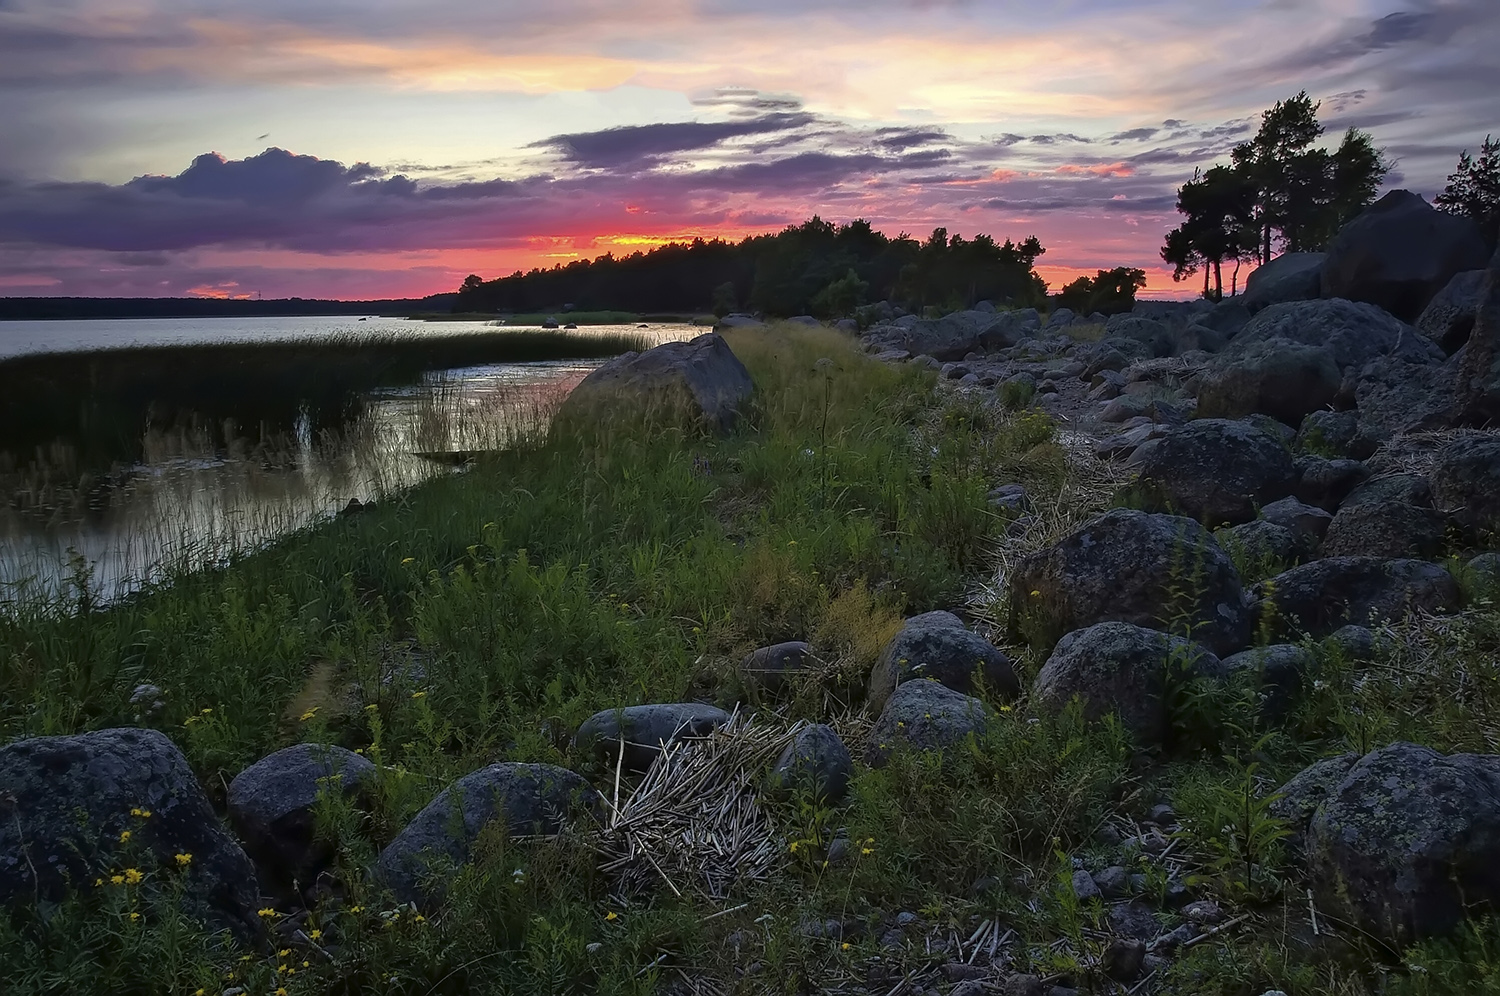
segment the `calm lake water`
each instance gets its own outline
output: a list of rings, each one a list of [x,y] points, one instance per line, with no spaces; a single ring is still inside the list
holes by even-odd
[[[357,415],[334,428],[316,428],[305,418],[271,437],[232,438],[190,422],[146,428],[137,461],[86,467],[71,439],[62,438],[35,453],[6,453],[0,461],[0,484],[8,498],[0,510],[0,602],[64,591],[83,578],[96,599],[107,601],[160,576],[168,566],[213,563],[334,515],[354,498],[366,503],[456,468],[442,455],[491,449],[541,424],[577,383],[603,360],[499,364],[429,372],[418,384],[371,392],[361,398]],[[160,344],[311,339],[348,335],[353,348],[361,335],[420,335],[495,330],[482,322],[430,322],[355,317],[245,318],[0,322],[0,357]],[[630,332],[655,343],[691,337],[705,330],[688,325],[592,326],[579,333]],[[0,451],[7,447],[0,425]]]

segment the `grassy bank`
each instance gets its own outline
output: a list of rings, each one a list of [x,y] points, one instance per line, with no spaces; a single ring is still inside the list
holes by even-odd
[[[19,463],[59,439],[75,444],[79,463],[92,467],[138,458],[141,437],[148,424],[161,428],[190,414],[200,424],[219,427],[228,419],[243,431],[282,432],[304,417],[315,431],[342,421],[360,396],[372,389],[415,383],[425,372],[484,364],[607,357],[648,345],[641,337],[627,334],[577,335],[562,331],[496,329],[492,332],[387,334],[292,341],[155,346],[76,353],[31,354],[0,360],[0,426],[0,449]]]
[[[783,718],[833,721],[857,752],[869,724],[856,708],[874,656],[908,613],[961,606],[986,576],[1011,522],[985,500],[996,482],[1022,482],[1047,514],[1083,493],[1047,418],[937,392],[931,373],[876,364],[833,332],[785,328],[730,336],[758,388],[739,429],[722,439],[622,424],[551,436],[457,477],[437,479],[395,500],[295,537],[222,570],[191,574],[112,609],[76,617],[66,605],[11,605],[0,619],[0,740],[137,724],[130,690],[145,681],[167,690],[165,711],[150,720],[182,748],[215,801],[238,770],[285,744],[318,740],[357,749],[384,765],[372,809],[325,814],[349,892],[330,895],[303,923],[331,954],[241,950],[190,927],[171,902],[129,885],[85,890],[55,911],[0,917],[0,957],[11,992],[431,993],[900,992],[907,978],[935,988],[944,954],[882,943],[879,925],[908,910],[940,936],[966,937],[984,920],[1013,929],[1017,967],[1088,982],[1082,961],[1098,952],[1101,909],[1072,897],[1073,857],[1103,853],[1097,830],[1114,815],[1128,821],[1160,797],[1177,804],[1200,890],[1249,910],[1251,925],[1181,959],[1156,992],[1193,993],[1374,993],[1380,950],[1304,942],[1288,924],[1304,909],[1258,796],[1311,757],[1406,736],[1447,750],[1482,748],[1493,729],[1494,678],[1458,671],[1500,642],[1498,617],[1483,607],[1441,629],[1404,634],[1405,667],[1361,676],[1323,647],[1321,681],[1287,722],[1269,725],[1248,689],[1174,703],[1184,732],[1170,756],[1139,755],[1117,727],[1005,705],[987,734],[946,760],[901,754],[882,771],[859,768],[848,804],[835,810],[797,798],[774,803],[770,814],[786,847],[775,877],[714,902],[689,889],[620,898],[584,839],[487,842],[438,908],[400,915],[360,872],[417,810],[454,779],[498,759],[589,766],[568,752],[567,734],[595,710],[636,703],[741,697],[732,666],[749,648],[809,638],[826,669],[779,710]],[[1425,954],[1438,967],[1476,958],[1472,946]],[[825,861],[838,830],[857,843],[848,861]],[[831,938],[805,926],[832,919],[866,926]],[[1040,663],[1022,655],[1023,685]]]

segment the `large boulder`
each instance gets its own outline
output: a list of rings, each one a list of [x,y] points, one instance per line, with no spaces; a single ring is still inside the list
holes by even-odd
[[[733,423],[741,406],[750,398],[754,386],[748,371],[730,349],[724,338],[716,333],[707,333],[685,342],[668,342],[643,352],[628,352],[611,360],[589,374],[571,393],[562,407],[565,415],[599,418],[619,418],[623,413],[677,421],[687,420],[727,430]]]
[[[1308,869],[1321,905],[1347,922],[1400,948],[1420,939],[1448,934],[1469,917],[1500,910],[1500,789],[1500,756],[1464,754],[1446,756],[1432,749],[1409,743],[1396,743],[1363,756],[1318,806],[1309,824],[1306,853]]]
[[[1415,321],[1430,302],[1458,272],[1484,267],[1487,255],[1483,233],[1473,219],[1438,211],[1417,194],[1404,190],[1392,190],[1347,224],[1330,243],[1322,272],[1321,296],[1371,303],[1408,322]]]
[[[728,713],[716,707],[700,703],[672,703],[639,705],[599,711],[581,724],[574,737],[575,746],[598,761],[613,767],[623,757],[624,770],[640,772],[649,768],[664,747],[680,738],[705,736],[730,720]]]
[[[1233,348],[1216,358],[1205,371],[1199,393],[1198,415],[1211,418],[1239,418],[1254,413],[1265,414],[1291,425],[1298,425],[1308,414],[1331,405],[1338,396],[1343,378],[1330,350],[1323,346],[1313,346],[1282,339],[1268,339],[1247,343],[1241,348]]]
[[[1321,296],[1321,275],[1326,256],[1322,253],[1286,253],[1253,270],[1247,280],[1242,303],[1252,314],[1275,304],[1316,299]]]
[[[1272,613],[1271,623],[1320,638],[1329,635],[1347,625],[1369,625],[1387,619],[1399,619],[1412,612],[1447,613],[1461,605],[1461,594],[1455,579],[1443,568],[1423,561],[1402,559],[1391,560],[1369,557],[1335,557],[1318,560],[1289,570],[1262,585],[1262,616]]]
[[[298,744],[275,752],[240,772],[228,785],[227,806],[230,821],[266,879],[279,884],[297,882],[306,886],[330,856],[328,847],[316,840],[315,811],[320,795],[358,795],[377,771],[370,761],[342,747],[318,744]]]
[[[804,641],[788,641],[754,650],[743,659],[740,666],[740,674],[748,688],[771,695],[781,691],[789,679],[800,673],[805,673],[811,660],[811,647]]]
[[[983,701],[952,690],[933,680],[918,679],[903,683],[891,694],[872,729],[867,750],[867,762],[876,767],[883,766],[894,752],[903,748],[920,751],[942,751],[961,743],[971,734],[978,735],[995,716]]]
[[[899,632],[881,651],[872,669],[869,685],[869,708],[880,710],[899,683],[912,678],[930,678],[961,693],[970,695],[981,682],[988,691],[1011,697],[1019,693],[1019,683],[1010,658],[982,637],[966,629],[960,619],[949,612],[937,611],[910,618]]]
[[[1106,324],[1107,338],[1131,340],[1140,344],[1149,356],[1164,357],[1173,353],[1176,340],[1171,330],[1164,322],[1132,314],[1120,314],[1110,318]]]
[[[151,729],[119,728],[71,736],[38,737],[14,742],[0,749],[0,906],[29,902],[58,903],[70,889],[94,890],[94,882],[131,869],[147,876],[148,888],[181,879],[184,909],[247,940],[258,933],[258,891],[253,863],[218,819],[183,754],[164,734]],[[188,855],[183,866],[177,855]]]
[[[1229,676],[1247,674],[1253,676],[1260,689],[1263,713],[1275,720],[1286,716],[1305,687],[1307,678],[1316,665],[1315,657],[1310,651],[1296,644],[1277,644],[1244,651],[1223,660],[1223,666]]]
[[[1355,752],[1324,758],[1308,766],[1278,789],[1269,806],[1270,814],[1285,823],[1289,833],[1287,840],[1288,847],[1295,854],[1300,855],[1304,848],[1308,827],[1319,806],[1337,788],[1360,758]]]
[[[1440,362],[1444,355],[1438,346],[1415,332],[1413,328],[1374,305],[1336,299],[1275,304],[1260,311],[1235,339],[1236,349],[1247,348],[1251,343],[1279,339],[1328,348],[1341,371],[1357,371],[1379,357],[1390,355],[1413,362]]]
[[[1315,506],[1303,503],[1294,498],[1288,497],[1263,507],[1261,511],[1263,520],[1290,530],[1302,542],[1314,545],[1324,537],[1332,517],[1328,512]]]
[[[1467,342],[1474,328],[1483,294],[1485,270],[1477,269],[1457,273],[1449,282],[1428,304],[1416,321],[1416,328],[1451,355]]]
[[[904,349],[914,355],[926,355],[941,361],[960,360],[969,352],[981,347],[980,335],[991,328],[998,330],[988,342],[994,349],[1008,339],[1011,345],[1020,340],[1020,326],[1016,320],[1002,315],[977,311],[962,311],[936,319],[904,318],[893,324],[870,330],[871,338],[889,348]],[[1013,330],[1017,334],[1008,337],[1003,330]]]
[[[490,823],[502,823],[508,836],[555,834],[572,823],[601,816],[602,798],[579,774],[547,764],[498,763],[466,775],[434,798],[380,854],[378,864],[379,875],[401,902],[428,901],[442,896],[441,878],[468,861],[473,845]]]
[[[981,329],[976,340],[978,348],[986,353],[1015,346],[1026,339],[1034,337],[1040,331],[1040,316],[1036,310],[1029,308],[991,314],[992,321]]]
[[[1077,697],[1087,719],[1096,720],[1115,713],[1123,725],[1143,744],[1160,744],[1171,734],[1167,697],[1169,687],[1175,678],[1170,669],[1179,669],[1182,676],[1222,676],[1223,669],[1219,659],[1203,647],[1165,633],[1121,622],[1105,622],[1068,634],[1061,639],[1034,681],[1030,699],[1037,708],[1057,712]]]
[[[1413,432],[1442,429],[1452,424],[1456,397],[1458,356],[1444,363],[1409,360],[1397,357],[1382,357],[1373,361],[1345,381],[1353,380],[1353,394],[1361,422],[1376,435],[1386,437]]]
[[[1479,535],[1488,537],[1500,532],[1500,435],[1464,435],[1450,441],[1439,450],[1430,473],[1432,497],[1435,504],[1456,522]]]
[[[1354,489],[1335,514],[1324,536],[1322,552],[1327,557],[1429,558],[1437,555],[1445,540],[1445,519],[1432,505],[1427,481],[1418,475],[1397,474],[1373,479]]]
[[[1219,655],[1231,654],[1249,643],[1251,619],[1240,579],[1230,559],[1198,522],[1191,519],[1118,508],[1073,531],[1058,542],[1021,560],[1009,582],[1011,629],[1040,653],[1050,653],[1061,635],[1106,621],[1120,621],[1154,629],[1168,626],[1179,618],[1194,627],[1195,638]]]
[[[852,759],[844,743],[832,728],[824,724],[812,724],[802,728],[779,756],[771,771],[770,783],[779,790],[805,794],[828,803],[838,803],[845,796],[852,771]]]
[[[1327,457],[1363,460],[1372,456],[1387,437],[1379,430],[1361,421],[1358,412],[1322,410],[1310,412],[1302,421],[1295,442],[1299,450]]]
[[[1138,447],[1132,461],[1140,469],[1136,485],[1143,499],[1156,509],[1188,515],[1208,525],[1233,524],[1254,520],[1258,506],[1288,496],[1296,484],[1294,457],[1284,443],[1247,422],[1221,419],[1204,419],[1188,423]]]
[[[1255,520],[1213,531],[1214,539],[1243,567],[1247,562],[1258,565],[1264,570],[1279,570],[1300,560],[1312,546],[1291,529],[1264,519]]]
[[[1461,355],[1457,370],[1456,401],[1453,418],[1460,424],[1481,426],[1500,424],[1500,250],[1490,261],[1483,283],[1473,331]]]
[[[1371,471],[1362,461],[1345,458],[1330,459],[1310,455],[1298,458],[1296,462],[1297,483],[1294,495],[1298,500],[1328,511],[1336,510],[1351,492],[1370,477]]]

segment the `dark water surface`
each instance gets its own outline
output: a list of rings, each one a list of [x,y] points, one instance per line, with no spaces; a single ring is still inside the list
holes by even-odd
[[[352,499],[370,501],[456,468],[447,455],[501,448],[521,434],[540,430],[569,391],[603,359],[491,364],[427,372],[412,383],[366,391],[333,415],[280,401],[272,414],[165,412],[145,420],[138,434],[132,426],[129,447],[101,446],[70,422],[56,433],[0,427],[0,586],[0,601],[53,597],[85,577],[94,598],[107,601],[174,567],[210,564],[336,514]],[[478,322],[427,322],[353,318],[245,318],[0,322],[0,357],[149,345],[326,339],[335,335],[356,349],[359,337],[495,332],[493,325]],[[690,337],[704,330],[684,325],[653,325],[648,330],[618,326],[585,328],[579,334],[631,332],[656,342]]]

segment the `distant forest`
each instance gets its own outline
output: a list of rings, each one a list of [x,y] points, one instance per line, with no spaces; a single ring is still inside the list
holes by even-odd
[[[1045,303],[1047,287],[1032,267],[1045,250],[1034,236],[1019,244],[982,234],[967,240],[939,227],[923,242],[903,233],[892,239],[860,219],[838,227],[815,217],[805,223],[737,242],[697,239],[620,257],[611,254],[486,281],[472,275],[466,279],[453,306],[457,312],[526,313],[560,310],[565,304],[584,311],[615,309],[642,313],[710,310],[719,315],[744,309],[779,316],[810,314],[822,318],[842,317],[865,304],[888,299],[916,312],[928,305],[954,311],[982,300],[1036,307]]]

